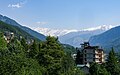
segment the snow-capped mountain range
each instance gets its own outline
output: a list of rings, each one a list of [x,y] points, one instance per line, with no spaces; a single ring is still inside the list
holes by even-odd
[[[105,31],[117,26],[119,25],[100,25],[102,26],[93,27],[81,30],[84,31],[90,31],[101,30],[105,30]]]
[[[34,28],[32,29],[47,36],[50,36],[48,35],[53,36],[62,36],[68,33],[73,32],[77,32],[79,30],[72,30],[60,29],[56,29],[44,28],[36,27],[38,28]]]
[[[118,26],[116,25],[100,25],[102,26],[88,28],[79,30],[72,29],[74,30],[60,29],[55,29],[43,28],[37,27],[39,28],[31,28],[34,30],[47,36],[50,36],[48,35],[53,36],[58,36],[59,37],[59,41],[64,44],[68,44],[76,47],[79,47],[81,43],[86,42],[84,41],[89,41],[90,37],[92,37],[92,36],[100,34],[112,28]]]
[[[86,31],[90,31],[101,30],[105,31],[110,29],[114,27],[116,27],[116,25],[112,26],[114,25],[100,25],[102,26],[88,28],[79,30],[73,29],[70,30],[66,29],[57,29],[43,28],[38,27],[36,28],[31,28],[34,30],[47,36],[50,36],[48,35],[53,36],[62,36],[71,32],[75,32],[84,31],[82,32]]]

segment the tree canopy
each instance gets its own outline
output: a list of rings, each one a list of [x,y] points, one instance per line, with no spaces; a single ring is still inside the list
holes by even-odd
[[[30,44],[27,44],[27,40],[23,38],[21,39],[14,38],[13,41],[12,39],[8,45],[6,41],[3,36],[4,35],[0,35],[0,75],[77,75],[74,73],[83,73],[80,71],[75,71],[76,68],[75,65],[74,61],[69,53],[65,52],[64,48],[62,46],[58,40],[58,38],[48,36],[46,39],[46,41],[37,42],[35,41]]]

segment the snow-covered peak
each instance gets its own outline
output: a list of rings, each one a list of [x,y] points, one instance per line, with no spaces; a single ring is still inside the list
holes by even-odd
[[[105,31],[117,26],[113,25],[115,26],[111,25],[100,25],[102,26],[94,27],[81,30],[84,31],[88,31],[101,30],[105,30]]]
[[[50,36],[48,35],[53,36],[61,36],[71,32],[77,32],[77,30],[72,30],[60,29],[56,29],[44,28],[36,27],[38,28],[33,28],[34,30],[47,36]]]
[[[61,29],[57,29],[43,28],[38,27],[36,28],[31,28],[34,30],[47,36],[50,36],[48,35],[53,36],[62,36],[71,32],[75,32],[84,31],[90,31],[101,30],[105,31],[110,29],[114,27],[115,27],[117,26],[109,25],[101,25],[103,26],[93,27],[79,30],[71,29],[73,30]]]

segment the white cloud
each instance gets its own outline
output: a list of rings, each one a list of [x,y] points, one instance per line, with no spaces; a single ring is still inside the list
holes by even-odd
[[[41,22],[37,21],[39,22],[35,22],[40,25],[44,25],[48,23],[46,22]]]
[[[19,8],[23,6],[19,3],[15,4],[9,4],[8,7],[13,8]]]
[[[23,0],[25,1],[14,4],[9,4],[8,7],[11,8],[20,8],[25,4],[27,3],[27,0]]]

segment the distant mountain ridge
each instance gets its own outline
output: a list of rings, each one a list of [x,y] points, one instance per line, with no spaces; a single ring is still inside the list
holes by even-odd
[[[59,41],[62,43],[71,45],[77,47],[81,45],[79,44],[85,42],[83,41],[88,41],[90,37],[104,32],[116,26],[108,25],[100,25],[102,26],[93,27],[79,30],[71,29],[73,30],[61,29],[57,29],[43,28],[38,27],[36,28],[31,28],[34,30],[40,33],[42,33],[47,36],[49,35],[54,36],[58,36],[59,37]]]
[[[56,29],[44,28],[36,27],[38,28],[31,28],[34,30],[47,36],[50,36],[48,35],[53,36],[62,36],[71,32],[77,32],[79,30],[73,30],[61,29]]]
[[[88,41],[91,36],[99,34],[104,32],[106,30],[96,30],[92,31],[84,31],[72,32],[67,34],[63,36],[60,36],[59,39],[62,43],[69,44],[76,47],[79,47],[81,43],[86,42]]]
[[[92,45],[98,45],[108,50],[109,51],[111,47],[115,48],[115,51],[119,51],[120,47],[120,26],[116,26],[118,27],[115,27],[101,34],[97,35],[91,37],[89,41],[91,44]]]
[[[77,30],[72,29],[74,30],[61,29],[63,30],[55,29],[43,28],[39,28],[39,27],[34,29],[34,28],[31,29],[27,27],[23,26],[22,26],[14,20],[2,15],[0,15],[0,20],[1,22],[0,23],[5,25],[5,26],[3,27],[7,28],[7,26],[6,25],[9,25],[14,26],[9,28],[13,28],[14,31],[16,32],[16,31],[20,33],[16,35],[22,35],[26,37],[27,36],[31,38],[34,38],[35,37],[41,40],[45,40],[46,37],[47,36],[49,36],[47,35],[57,36],[59,37],[60,42],[64,44],[67,44],[77,47],[81,45],[79,44],[85,41],[89,41],[91,44],[92,45],[98,45],[103,47],[107,49],[111,49],[109,48],[114,47],[116,51],[119,51],[120,47],[120,26],[116,25],[117,26],[108,25],[104,25],[96,27],[89,28],[85,29]],[[1,31],[2,29],[3,25],[2,27],[1,25]],[[8,28],[11,32],[12,30]],[[44,34],[46,35],[45,37],[43,34]],[[4,24],[4,23],[8,23],[6,24]],[[25,35],[22,34],[25,33]],[[2,22],[3,22],[4,22],[3,24]],[[43,33],[42,35],[41,33],[42,33]],[[90,41],[89,39],[90,37]],[[18,27],[20,28],[17,28]],[[33,29],[35,30],[32,30]]]
[[[20,28],[31,35],[39,39],[40,40],[45,40],[46,36],[44,36],[44,35],[37,32],[27,27],[21,25],[14,20],[5,16],[1,15],[0,16],[0,21],[2,21],[10,25],[16,26]]]
[[[73,29],[57,29],[43,28],[38,27],[36,28],[31,28],[34,30],[47,36],[51,35],[52,36],[63,36],[70,33],[77,32],[81,32],[90,31],[101,30],[105,31],[110,29],[116,26],[110,25],[100,25],[102,26],[93,27],[79,30]]]

